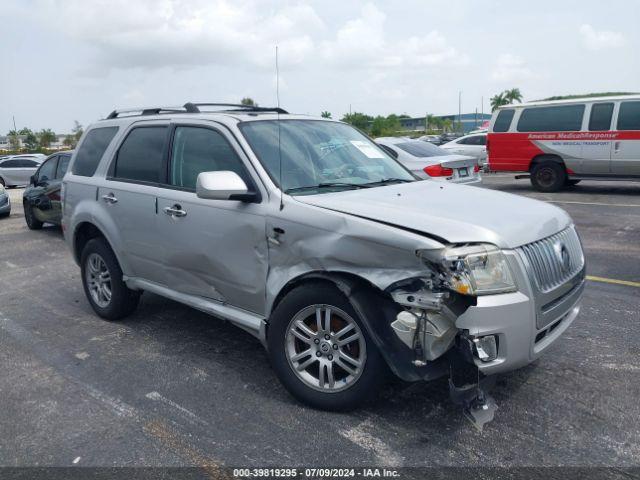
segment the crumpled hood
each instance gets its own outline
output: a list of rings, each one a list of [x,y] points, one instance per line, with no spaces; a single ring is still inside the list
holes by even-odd
[[[573,222],[565,211],[547,203],[515,195],[477,187],[443,183],[426,180],[403,184],[390,185],[381,187],[313,195],[299,195],[293,198],[300,202],[418,231],[453,243],[482,242],[492,243],[502,248],[515,248],[552,235],[564,229]]]

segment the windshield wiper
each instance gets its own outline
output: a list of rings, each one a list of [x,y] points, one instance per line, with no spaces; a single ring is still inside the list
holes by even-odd
[[[320,190],[328,188],[353,188],[357,189],[362,188],[370,188],[369,183],[361,184],[355,184],[343,182],[329,182],[325,183],[320,183],[316,185],[303,186],[290,188],[284,191],[288,193],[310,190]]]
[[[361,185],[365,185],[369,187],[382,185],[386,185],[394,183],[407,183],[415,181],[413,180],[397,178],[386,178],[388,179],[383,179],[378,181],[370,182]]]

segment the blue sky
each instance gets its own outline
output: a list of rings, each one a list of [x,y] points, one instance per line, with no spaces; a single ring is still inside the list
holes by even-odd
[[[0,87],[0,134],[10,130],[14,114],[18,127],[52,128],[57,132],[68,132],[76,119],[86,125],[102,117],[115,107],[182,104],[187,101],[238,101],[248,95],[263,105],[275,105],[274,49],[279,44],[281,79],[281,105],[292,112],[316,114],[328,109],[336,119],[350,109],[373,114],[406,113],[410,115],[445,114],[457,111],[458,91],[462,91],[463,110],[470,112],[488,106],[488,97],[506,88],[519,87],[528,101],[553,95],[606,91],[638,91],[640,74],[640,1],[552,1],[452,0],[448,2],[405,0],[401,2],[345,1],[169,0],[4,0],[0,47],[3,68]]]

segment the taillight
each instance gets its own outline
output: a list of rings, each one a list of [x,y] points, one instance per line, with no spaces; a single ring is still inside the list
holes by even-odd
[[[440,163],[435,165],[431,165],[424,168],[423,171],[428,175],[432,177],[436,177],[453,176],[453,170],[449,168],[444,168]]]
[[[477,163],[474,167],[474,172],[477,173],[480,171],[480,167]]]

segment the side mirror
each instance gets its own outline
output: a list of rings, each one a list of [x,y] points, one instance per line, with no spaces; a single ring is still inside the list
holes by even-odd
[[[255,192],[249,192],[247,185],[237,173],[230,171],[214,171],[212,172],[203,172],[198,175],[196,183],[196,193],[199,198],[219,200],[237,200],[245,202],[250,202],[255,200],[256,196]]]

